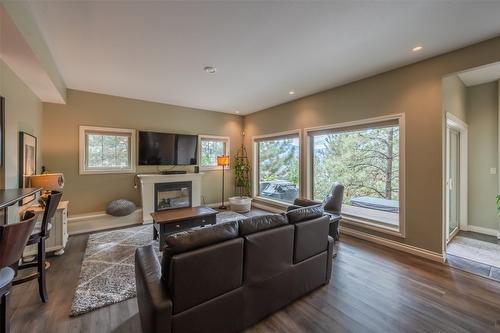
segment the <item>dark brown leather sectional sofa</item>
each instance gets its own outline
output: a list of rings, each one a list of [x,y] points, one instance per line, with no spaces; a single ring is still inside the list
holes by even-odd
[[[256,323],[272,313],[316,288],[329,283],[332,266],[333,239],[328,236],[329,226],[329,217],[324,215],[321,206],[296,209],[284,215],[268,215],[186,231],[167,237],[161,265],[151,246],[140,248],[136,251],[135,261],[137,297],[143,332],[237,332]]]

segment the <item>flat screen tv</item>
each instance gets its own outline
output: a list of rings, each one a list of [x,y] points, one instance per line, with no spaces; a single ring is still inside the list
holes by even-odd
[[[139,165],[197,165],[197,155],[198,135],[190,135],[167,133],[148,132],[140,131],[139,134]]]

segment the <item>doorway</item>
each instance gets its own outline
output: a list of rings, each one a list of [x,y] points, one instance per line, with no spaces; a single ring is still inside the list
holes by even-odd
[[[460,229],[467,230],[467,136],[467,124],[451,114],[447,114],[446,139],[446,189],[445,193],[446,199],[446,212],[445,216],[446,226],[446,245],[456,236]]]
[[[452,127],[448,127],[448,137],[449,147],[447,155],[447,189],[448,193],[447,218],[447,233],[446,238],[447,244],[455,236],[459,229],[460,207],[460,147],[461,143],[460,136],[461,136],[460,131]]]

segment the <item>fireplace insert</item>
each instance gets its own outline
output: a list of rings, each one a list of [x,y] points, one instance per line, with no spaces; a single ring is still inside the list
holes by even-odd
[[[155,211],[160,211],[174,209],[179,208],[192,207],[192,181],[185,181],[181,182],[155,183]]]

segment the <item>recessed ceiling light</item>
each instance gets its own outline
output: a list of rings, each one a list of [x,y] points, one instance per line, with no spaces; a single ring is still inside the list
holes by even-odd
[[[413,48],[412,49],[413,52],[417,52],[423,49],[423,47],[419,45],[420,46],[416,46]]]
[[[216,72],[216,67],[209,66],[205,66],[207,67],[204,67],[204,71],[206,71],[208,73],[212,74]]]
[[[296,93],[293,91],[289,91],[289,95],[293,95]]]
[[[236,109],[235,113],[238,114],[241,112],[237,110]]]

